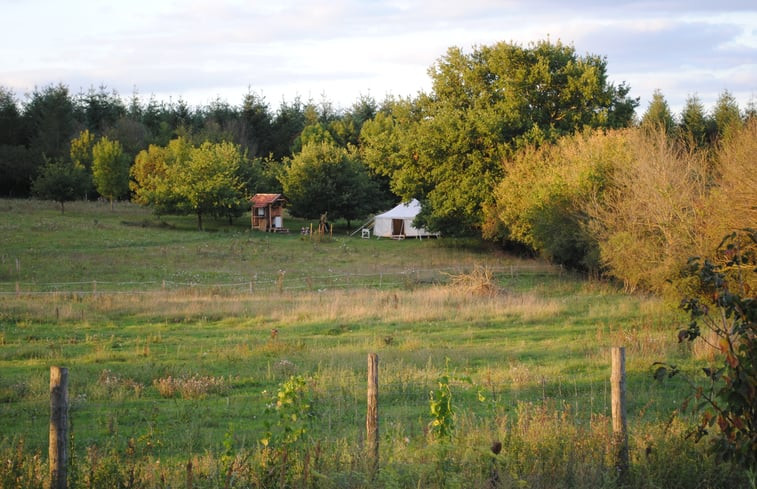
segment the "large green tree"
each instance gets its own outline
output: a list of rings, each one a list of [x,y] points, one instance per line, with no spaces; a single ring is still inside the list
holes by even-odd
[[[98,193],[103,196],[108,198],[112,209],[114,200],[127,194],[129,187],[129,162],[127,158],[124,154],[120,142],[111,140],[106,137],[102,137],[99,141],[92,146],[92,170],[93,180]]]
[[[289,201],[289,212],[294,216],[308,218],[317,218],[326,212],[331,219],[344,218],[350,228],[352,220],[360,219],[386,205],[386,199],[382,195],[376,182],[372,180],[366,168],[353,151],[336,146],[333,142],[310,142],[303,147],[302,151],[294,156],[281,180],[284,192]]]
[[[239,174],[244,158],[239,146],[229,142],[213,143],[205,142],[200,147],[193,149],[186,165],[173,167],[169,176],[173,181],[175,192],[181,197],[181,207],[197,216],[199,231],[203,229],[202,215],[226,216],[238,212],[244,199],[244,184]]]
[[[247,185],[251,185],[256,173],[239,146],[230,142],[211,143],[207,142],[195,148],[184,138],[177,138],[164,147],[153,145],[139,153],[132,169],[134,200],[143,205],[150,205],[159,213],[184,214],[196,214],[199,229],[203,230],[203,217],[209,215],[229,218],[240,215],[246,204]]]
[[[187,165],[193,149],[190,143],[185,138],[177,138],[170,141],[166,146],[152,145],[138,154],[131,169],[131,176],[130,187],[133,193],[133,200],[139,204],[152,207],[157,215],[166,214],[183,213],[180,209],[181,196],[176,192],[172,181],[174,168],[180,168]]]
[[[418,222],[428,229],[451,234],[479,233],[483,219],[483,207],[492,202],[492,190],[505,172],[504,163],[508,155],[527,144],[539,144],[588,127],[616,128],[628,125],[632,120],[637,101],[628,97],[629,88],[623,84],[616,86],[607,81],[605,58],[593,55],[578,56],[572,46],[545,41],[527,46],[506,43],[477,47],[468,55],[458,48],[452,48],[431,67],[432,93],[421,95],[411,102],[401,101],[391,105],[389,111],[364,124],[361,136],[364,157],[374,172],[389,176],[392,190],[405,199],[419,198],[424,206]]]

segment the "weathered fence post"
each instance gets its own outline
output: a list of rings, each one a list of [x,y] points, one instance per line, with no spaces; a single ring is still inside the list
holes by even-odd
[[[49,457],[51,489],[67,489],[67,461],[68,439],[68,369],[55,366],[52,366],[50,372],[50,391],[51,407],[49,437]]]
[[[625,347],[612,347],[611,352],[612,361],[611,386],[611,404],[613,435],[613,445],[612,450],[614,461],[618,476],[622,480],[627,475],[629,464],[629,455],[625,398]]]
[[[370,461],[371,470],[374,475],[377,471],[379,466],[379,428],[378,405],[378,357],[376,353],[369,353],[368,358],[367,407],[366,424],[366,447]]]

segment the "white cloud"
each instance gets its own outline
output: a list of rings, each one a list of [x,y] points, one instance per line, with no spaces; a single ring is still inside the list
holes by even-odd
[[[585,0],[581,2],[470,0],[403,0],[381,1],[339,0],[278,0],[274,2],[217,0],[105,2],[81,0],[36,0],[16,1],[0,0],[0,5],[10,21],[0,35],[0,83],[23,93],[36,86],[63,81],[74,91],[103,83],[129,95],[135,85],[142,94],[181,96],[193,103],[206,103],[220,95],[237,104],[249,87],[266,95],[272,106],[297,95],[319,99],[323,93],[338,105],[346,107],[366,92],[381,100],[386,94],[411,95],[430,87],[426,69],[452,45],[470,50],[472,46],[510,40],[523,44],[547,38],[573,44],[578,52],[607,55],[610,80],[616,83],[627,82],[642,100],[640,111],[655,88],[660,88],[672,104],[697,91],[706,105],[714,102],[710,95],[728,87],[744,106],[757,82],[754,67],[757,62],[757,12],[750,2],[686,0],[608,3],[602,0]]]

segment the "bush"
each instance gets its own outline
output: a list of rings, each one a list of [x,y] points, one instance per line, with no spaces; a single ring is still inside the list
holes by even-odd
[[[616,168],[630,165],[632,154],[628,131],[614,131],[607,133],[593,132],[564,138],[558,144],[526,149],[516,154],[513,161],[508,162],[506,176],[495,190],[495,205],[488,210],[483,234],[488,238],[498,238],[526,245],[548,259],[572,268],[593,271],[598,269],[597,239],[587,231],[588,217],[585,209],[601,199]]]
[[[693,289],[697,294],[684,299],[682,307],[690,317],[689,326],[678,333],[679,341],[704,341],[718,353],[714,364],[702,369],[705,379],[704,385],[692,379],[688,379],[693,389],[692,398],[701,414],[699,424],[692,433],[696,440],[709,438],[712,449],[719,459],[733,462],[751,471],[753,477],[757,476],[757,304],[752,287],[746,284],[754,282],[757,275],[757,231],[749,230],[742,234],[731,234],[723,242],[714,261],[695,259],[690,260],[688,273],[694,278]],[[659,379],[680,373],[675,365],[661,364],[654,375]],[[711,331],[712,342],[702,335],[702,327]]]

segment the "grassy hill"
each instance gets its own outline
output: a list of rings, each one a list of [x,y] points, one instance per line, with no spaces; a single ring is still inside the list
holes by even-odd
[[[225,487],[232,472],[241,487],[266,487],[274,473],[278,486],[325,487],[485,487],[495,470],[502,487],[598,487],[615,481],[609,461],[609,346],[625,346],[634,487],[685,487],[706,476],[708,488],[744,482],[681,437],[687,421],[672,414],[688,391],[682,380],[658,385],[650,378],[654,360],[672,360],[691,372],[707,358],[707,352],[675,344],[676,325],[685,319],[655,297],[625,295],[608,284],[583,280],[541,262],[508,256],[480,243],[447,239],[399,241],[351,238],[340,227],[330,239],[314,240],[297,234],[275,235],[249,231],[245,217],[198,233],[190,216],[157,218],[135,205],[69,204],[64,215],[48,202],[0,200],[0,448],[9,457],[23,453],[21,467],[40,470],[47,442],[49,366],[69,367],[72,429],[82,482],[102,471],[112,484],[136,467],[146,487],[185,484],[187,461],[193,461],[196,487]],[[381,473],[371,483],[361,443],[364,435],[366,356],[378,352],[380,365]],[[443,443],[430,436],[429,394],[447,372],[456,412],[454,439]],[[306,421],[281,418],[274,406],[292,375],[305,381],[297,402]],[[259,443],[269,434],[288,449],[283,462]],[[282,434],[303,427],[303,438],[286,446]],[[500,457],[488,451],[493,439],[506,445]],[[288,219],[284,224],[295,230],[310,223]],[[121,468],[106,472],[107,460]]]

